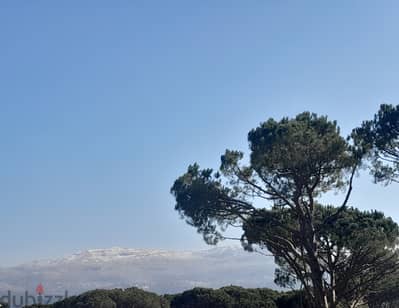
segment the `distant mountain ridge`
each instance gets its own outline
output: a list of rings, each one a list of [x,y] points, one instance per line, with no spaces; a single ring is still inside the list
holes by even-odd
[[[240,247],[216,247],[208,250],[192,251],[176,251],[153,249],[138,249],[114,247],[106,249],[91,249],[61,258],[35,261],[12,267],[0,269],[0,294],[6,294],[9,290],[16,294],[21,294],[27,290],[33,294],[37,285],[42,282],[46,294],[64,294],[65,290],[71,295],[98,288],[125,288],[133,286],[162,294],[179,292],[196,286],[211,287],[219,287],[232,284],[247,287],[264,287],[275,288],[273,282],[274,268],[273,259],[259,254],[246,252]]]

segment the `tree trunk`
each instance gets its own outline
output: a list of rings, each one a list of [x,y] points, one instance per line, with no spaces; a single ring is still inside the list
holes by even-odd
[[[318,243],[315,234],[313,223],[313,217],[305,217],[303,224],[303,229],[305,233],[305,246],[308,253],[308,264],[310,268],[311,272],[311,277],[314,293],[315,306],[319,308],[335,308],[335,305],[329,301],[329,293],[327,289],[324,284],[323,277],[323,273],[320,267],[319,260],[317,256],[318,252]]]
[[[312,282],[314,290],[314,295],[316,303],[315,303],[317,307],[324,308],[332,308],[333,306],[329,304],[328,299],[327,293],[323,285],[322,275],[319,268],[315,268],[317,269],[312,270]]]

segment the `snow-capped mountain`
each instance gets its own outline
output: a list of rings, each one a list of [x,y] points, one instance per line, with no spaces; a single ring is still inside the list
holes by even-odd
[[[84,251],[62,258],[57,259],[36,261],[18,266],[0,269],[0,294],[5,294],[10,290],[15,294],[20,294],[27,290],[33,294],[36,287],[41,282],[47,294],[64,294],[66,289],[70,295],[97,288],[124,288],[134,286],[159,293],[176,293],[196,286],[213,287],[219,287],[232,284],[247,287],[275,287],[273,283],[274,266],[272,258],[255,253],[248,253],[240,247],[222,247],[199,251],[171,251],[151,249],[131,249],[118,247],[107,249],[96,249]]]

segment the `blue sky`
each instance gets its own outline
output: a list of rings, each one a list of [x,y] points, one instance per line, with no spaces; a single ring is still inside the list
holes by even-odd
[[[2,248],[0,265],[14,264],[32,259],[64,255],[81,249],[112,246],[177,249],[201,249],[206,247],[199,235],[182,221],[173,209],[174,202],[169,190],[175,178],[184,172],[188,164],[197,161],[203,166],[218,167],[220,154],[227,148],[247,150],[246,133],[260,122],[270,117],[292,116],[306,110],[324,114],[338,121],[344,134],[375,113],[382,102],[397,104],[399,100],[399,26],[397,1],[164,1],[98,1],[1,1],[0,6],[0,134],[2,145],[0,155],[0,192]],[[378,208],[399,221],[396,198],[398,186],[384,187],[372,184],[369,175],[356,179],[351,204],[364,209]]]

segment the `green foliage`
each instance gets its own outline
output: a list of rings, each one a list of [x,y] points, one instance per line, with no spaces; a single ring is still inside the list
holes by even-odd
[[[362,211],[352,208],[348,208],[341,212],[334,222],[328,222],[328,218],[338,210],[334,207],[316,205],[314,215],[315,236],[319,245],[319,252],[320,265],[328,271],[334,269],[336,288],[336,295],[341,302],[354,301],[353,289],[365,294],[374,289],[377,282],[386,275],[397,272],[398,266],[398,254],[395,248],[398,242],[399,232],[397,224],[390,218],[385,217],[382,212],[372,211]],[[294,288],[298,281],[294,271],[283,258],[279,257],[275,247],[267,244],[266,238],[271,234],[278,234],[284,238],[290,238],[294,246],[301,247],[301,239],[297,237],[274,222],[277,214],[280,222],[295,228],[295,218],[289,210],[283,211],[271,210],[262,210],[263,216],[259,215],[244,224],[245,236],[250,244],[264,242],[269,251],[276,255],[276,263],[280,266],[276,271],[276,282],[282,286]],[[334,257],[330,264],[328,259]]]
[[[48,307],[57,308],[134,308],[169,308],[169,302],[164,298],[154,293],[149,292],[136,288],[130,288],[128,289],[96,290],[87,292],[77,296],[70,297],[54,304]]]
[[[301,297],[299,292],[280,293],[269,289],[247,289],[235,286],[230,286],[215,290],[206,288],[195,288],[174,296],[171,300],[171,308],[242,308],[240,307],[249,308],[304,308],[303,303],[303,293]]]
[[[195,288],[192,290],[186,291],[179,295],[174,298],[171,303],[171,307],[192,308],[209,308],[213,307],[218,308],[232,307],[233,303],[233,299],[229,295],[224,292],[220,290],[216,290],[203,288]]]
[[[386,277],[391,279],[385,279],[381,286],[373,292],[369,294],[368,299],[368,306],[371,308],[394,308],[399,307],[399,277],[388,277]]]
[[[271,184],[274,190],[280,192],[287,199],[295,198],[295,193],[300,193],[304,189],[315,186],[314,196],[332,189],[341,187],[343,184],[341,180],[343,172],[354,164],[347,142],[340,135],[336,122],[328,121],[327,117],[319,117],[315,114],[304,112],[293,119],[285,118],[278,122],[272,119],[267,121],[249,132],[248,137],[251,153],[251,166],[263,181]]]
[[[364,121],[360,127],[353,130],[352,137],[359,149],[365,153],[367,153],[372,164],[371,171],[374,177],[375,182],[383,182],[387,184],[391,182],[399,182],[399,105],[395,106],[386,104],[382,104],[377,114],[375,115],[373,120]]]
[[[290,292],[283,293],[276,299],[276,303],[278,308],[306,308],[307,305],[306,305],[304,293],[300,291],[294,291]]]
[[[267,288],[248,289],[236,286],[229,286],[218,289],[200,288],[195,288],[184,292],[180,294],[160,296],[135,288],[123,290],[119,289],[109,290],[96,290],[87,292],[80,295],[71,297],[51,305],[36,305],[28,306],[31,308],[89,308],[93,307],[100,308],[106,308],[110,307],[121,308],[155,308],[159,307],[184,308],[306,308],[304,301],[303,293],[299,292],[278,292]]]

